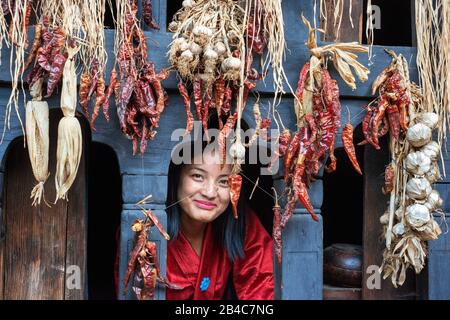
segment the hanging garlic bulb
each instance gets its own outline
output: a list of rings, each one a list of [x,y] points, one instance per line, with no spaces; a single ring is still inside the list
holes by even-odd
[[[241,62],[239,58],[231,57],[229,57],[225,59],[224,60],[222,63],[222,69],[225,73],[226,72],[230,70],[239,70],[241,66]]]
[[[189,47],[190,51],[194,54],[199,55],[202,53],[202,47],[198,44],[196,42],[192,42]]]
[[[425,112],[427,113],[423,113],[418,117],[418,121],[431,129],[435,129],[437,125],[439,120],[439,116],[435,113],[431,112]]]
[[[408,129],[406,137],[410,144],[416,148],[421,147],[426,144],[431,140],[432,133],[430,128],[427,126],[421,123],[417,123]]]
[[[209,48],[204,52],[203,57],[207,60],[216,60],[218,57],[218,53],[212,49],[210,48]]]
[[[226,48],[224,44],[224,43],[219,41],[218,43],[217,41],[214,47],[214,50],[220,55],[221,55],[225,54],[226,50]]]
[[[406,186],[406,192],[409,198],[416,200],[424,200],[428,197],[432,190],[431,186],[427,179],[423,178],[414,178],[410,180],[409,180]]]
[[[425,205],[419,204],[415,204],[408,206],[406,210],[406,220],[409,225],[415,228],[421,227],[422,226],[426,224],[431,219],[429,210],[428,209]]]
[[[389,213],[387,210],[380,218],[379,220],[381,224],[386,225],[389,223]]]
[[[184,60],[188,61],[192,61],[194,57],[193,58],[193,54],[189,49],[182,52],[184,53],[181,54],[181,58]]]
[[[441,206],[442,206],[443,201],[439,194],[440,193],[436,190],[433,190],[428,197],[426,202],[424,205],[432,212],[439,208]]]
[[[230,154],[233,159],[238,159],[236,160],[241,161],[245,160],[245,147],[240,143],[236,142],[232,144],[229,151]]]
[[[191,8],[193,5],[193,1],[191,0],[185,0],[182,2],[182,6],[185,8]]]
[[[428,181],[432,184],[436,182],[441,179],[441,176],[439,171],[439,167],[437,163],[438,162],[433,162],[433,163],[430,170],[427,172],[425,176]]]
[[[408,172],[409,173],[415,175],[423,175],[429,171],[431,167],[431,159],[423,152],[419,151],[411,153],[406,156],[406,168]]]
[[[395,235],[400,236],[404,234],[405,232],[405,228],[404,224],[400,222],[395,225],[394,225],[392,230]]]
[[[420,232],[420,238],[424,241],[436,240],[438,237],[442,232],[442,231],[439,225],[434,219],[430,219],[430,221],[423,226],[421,227],[416,228],[416,230]]]
[[[431,141],[420,149],[420,150],[432,160],[434,161],[437,160],[438,157],[440,153],[440,148],[439,144],[435,141]]]

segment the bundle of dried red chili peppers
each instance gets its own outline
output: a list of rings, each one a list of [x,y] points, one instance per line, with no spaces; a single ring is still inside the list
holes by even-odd
[[[341,120],[341,108],[339,98],[339,90],[336,80],[333,80],[325,66],[327,57],[333,61],[340,74],[349,86],[355,87],[353,75],[348,73],[350,66],[354,67],[361,81],[366,81],[369,70],[356,61],[356,55],[344,51],[363,52],[368,50],[363,47],[354,43],[348,44],[337,44],[318,47],[315,39],[314,32],[308,21],[304,18],[304,23],[308,27],[310,36],[307,45],[312,54],[310,60],[302,67],[295,93],[295,108],[298,130],[292,135],[286,128],[278,137],[279,146],[275,153],[279,156],[284,156],[284,175],[287,193],[287,203],[281,217],[281,227],[284,227],[292,215],[298,200],[311,215],[314,220],[318,220],[308,194],[308,189],[329,156],[330,164],[324,167],[326,171],[331,172],[336,169],[336,159],[334,155],[335,137],[339,130]],[[360,171],[356,158],[353,143],[353,127],[348,123],[343,130],[343,143],[346,151],[356,170]],[[281,229],[277,228],[273,230],[276,238],[280,238]],[[342,59],[344,54],[352,59]]]
[[[124,279],[124,283],[123,294],[126,294],[131,275],[134,273],[133,291],[134,291],[138,300],[153,300],[154,294],[157,282],[173,289],[180,289],[175,285],[170,284],[161,276],[158,258],[157,247],[155,242],[148,240],[151,226],[156,226],[166,240],[170,239],[168,235],[156,217],[151,210],[141,209],[145,216],[144,220],[138,219],[133,222],[132,229],[135,233],[134,246],[130,254],[126,272]]]
[[[360,143],[360,145],[370,143],[376,150],[380,149],[379,142],[379,138],[390,132],[393,138],[397,140],[404,135],[408,127],[408,107],[411,102],[406,92],[404,81],[399,71],[395,68],[393,63],[381,73],[374,82],[372,89],[372,95],[379,90],[379,97],[367,106],[367,112],[362,124],[365,140]]]
[[[48,17],[43,17],[42,19],[36,27],[32,48],[27,58],[26,64],[24,66],[24,71],[30,66],[34,58],[36,59],[34,66],[27,76],[26,80],[31,88],[40,78],[47,78],[47,88],[45,97],[50,97],[62,76],[64,67],[67,57],[67,52],[64,52],[65,36],[62,27],[50,28]]]
[[[119,47],[116,61],[119,71],[117,79],[114,69],[111,75],[110,87],[114,83],[114,91],[121,131],[133,141],[133,156],[139,149],[141,154],[145,152],[147,141],[152,140],[155,136],[161,114],[168,102],[168,96],[160,83],[169,76],[169,69],[164,69],[156,74],[154,63],[148,60],[148,49],[144,33],[137,22],[136,14],[138,10],[137,3],[133,0],[127,0],[123,10],[119,15],[125,20],[125,26],[119,33]],[[107,95],[105,102],[109,101]]]

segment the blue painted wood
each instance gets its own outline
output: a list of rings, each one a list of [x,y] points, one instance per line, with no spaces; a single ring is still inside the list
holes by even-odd
[[[450,274],[448,271],[448,267],[450,264],[450,235],[448,232],[443,234],[436,240],[428,242],[429,246],[428,267],[428,298],[431,300],[450,300]],[[445,232],[450,224],[450,213],[446,213],[445,224],[447,225],[441,224],[441,228]],[[437,217],[436,217],[437,221],[441,220]]]
[[[121,252],[120,261],[120,274],[119,278],[120,282],[119,287],[119,299],[135,300],[135,295],[132,290],[133,280],[131,278],[125,298],[122,294],[124,287],[123,281],[127,266],[129,255],[133,247],[134,232],[131,230],[131,226],[134,220],[143,218],[143,214],[138,210],[124,210],[122,213],[120,247]],[[153,241],[157,244],[158,258],[160,262],[161,273],[165,278],[166,272],[166,266],[165,262],[167,254],[167,248],[166,241],[155,227],[153,227],[148,240]],[[165,229],[167,225],[166,215],[165,211],[161,210],[152,211],[157,217]],[[158,284],[155,293],[155,300],[165,300],[165,288]]]
[[[151,175],[123,175],[122,178],[123,201],[128,204],[132,204],[136,203],[142,199],[149,194],[153,195],[152,196],[151,201],[152,205],[157,204],[164,204],[166,200],[167,186],[167,176],[163,175],[159,176]]]
[[[282,283],[281,292],[281,299],[286,300],[296,299],[301,300],[307,299],[318,300],[322,299],[323,291],[323,272],[322,268],[323,262],[323,246],[322,237],[323,231],[322,218],[319,214],[319,222],[313,221],[309,214],[300,214],[297,210],[286,226],[282,231],[282,249],[283,251],[281,271],[281,279]]]

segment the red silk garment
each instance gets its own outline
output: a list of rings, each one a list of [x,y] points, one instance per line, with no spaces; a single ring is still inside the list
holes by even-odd
[[[166,289],[166,300],[173,300],[218,300],[223,299],[229,274],[233,271],[233,282],[239,300],[250,300],[255,299],[270,300],[274,299],[273,258],[273,242],[254,212],[247,210],[246,221],[246,233],[244,245],[245,258],[233,261],[229,260],[226,250],[214,241],[212,223],[207,225],[203,240],[201,257],[198,256],[189,242],[181,232],[175,240],[171,240],[168,244],[167,267],[167,277],[168,281],[183,288],[179,290]]]

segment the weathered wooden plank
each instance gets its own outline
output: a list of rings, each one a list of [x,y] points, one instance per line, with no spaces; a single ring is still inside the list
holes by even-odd
[[[297,210],[288,223],[282,233],[283,249],[281,272],[282,285],[281,292],[281,299],[286,300],[297,299],[301,300],[306,299],[318,300],[323,298],[323,273],[322,269],[323,261],[323,249],[322,236],[323,228],[321,215],[318,222],[313,221],[309,215],[305,214],[300,214]]]
[[[65,276],[65,294],[64,299],[69,300],[80,300],[88,298],[87,291],[87,235],[88,221],[87,216],[88,212],[87,175],[86,170],[90,140],[88,136],[90,128],[87,122],[83,121],[81,122],[83,141],[83,151],[76,178],[68,194],[67,211],[67,234]],[[79,274],[79,278],[75,277]]]
[[[122,215],[120,241],[120,256],[119,299],[136,300],[135,295],[132,290],[133,279],[131,278],[125,297],[122,293],[124,290],[124,276],[126,271],[129,255],[133,247],[134,235],[133,231],[131,230],[131,226],[134,220],[143,218],[142,213],[138,210],[123,210]],[[166,267],[167,247],[166,240],[164,239],[156,228],[153,228],[148,239],[157,243],[158,257],[160,263],[161,273],[165,278],[166,272]],[[157,217],[165,229],[167,225],[166,215],[165,211],[159,210],[152,211]],[[163,286],[157,285],[154,300],[165,300],[165,290]]]
[[[50,208],[43,204],[37,207],[31,207],[30,192],[35,183],[28,157],[27,150],[23,148],[23,140],[19,139],[11,149],[7,161],[6,194],[5,205],[6,227],[5,260],[5,278],[4,299],[64,299],[64,293],[67,211],[67,202],[59,201]],[[50,147],[49,168],[54,168],[56,164],[56,150],[57,120],[61,117],[61,113],[50,112],[50,136],[55,138],[50,140]],[[54,172],[51,172],[45,191],[48,199],[54,199],[55,195],[54,176]]]
[[[413,273],[409,270],[405,284],[399,288],[394,288],[389,278],[385,280],[380,279],[382,286],[378,289],[374,289],[367,286],[368,278],[373,275],[373,272],[368,272],[370,266],[381,266],[385,243],[379,239],[382,232],[382,226],[379,221],[380,216],[384,213],[387,207],[388,197],[382,194],[381,189],[384,183],[384,178],[383,174],[385,167],[389,160],[389,154],[387,144],[383,142],[381,150],[377,151],[373,148],[369,147],[365,147],[364,154],[364,210],[363,233],[363,250],[364,252],[363,265],[362,299],[366,300],[379,299],[393,299],[412,298],[415,294],[415,278]]]
[[[431,300],[450,300],[450,275],[448,271],[448,267],[450,263],[450,237],[449,233],[442,234],[437,240],[427,242],[429,243],[428,271],[428,298]],[[450,225],[450,214],[447,214],[446,220],[446,224]],[[441,226],[445,232],[445,226]]]
[[[362,0],[343,1],[343,14],[339,32],[337,35],[337,29],[338,21],[333,18],[336,2],[331,0],[326,0],[325,2],[328,21],[321,17],[321,28],[326,30],[322,36],[322,40],[327,41],[346,42],[357,41],[362,44],[362,23],[364,6]],[[351,21],[350,18],[350,4],[351,6]]]

